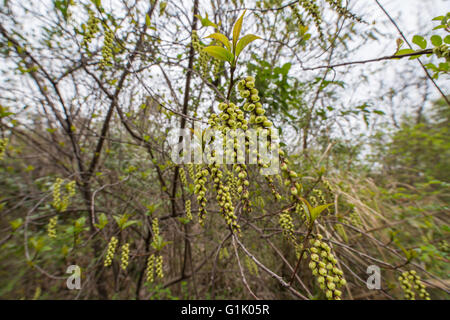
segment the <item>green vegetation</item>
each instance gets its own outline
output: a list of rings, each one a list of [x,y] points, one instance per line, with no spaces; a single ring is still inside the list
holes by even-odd
[[[375,59],[353,60],[354,53],[385,34],[368,14],[338,0],[262,1],[174,1],[142,0],[135,1],[67,0],[23,1],[8,0],[0,5],[0,299],[449,299],[450,105],[444,84],[449,77],[450,13],[423,19],[434,23],[427,34],[413,36],[411,42],[401,33],[389,38],[394,51]],[[170,135],[181,130],[188,133],[177,142],[199,139],[204,150],[233,132],[226,155],[234,161],[223,165],[215,151],[205,152],[203,161],[179,163],[172,157],[176,150]],[[383,70],[371,69],[370,65],[403,67],[394,84],[385,84]],[[70,290],[66,284],[71,264],[81,267],[81,289]],[[367,284],[369,266],[379,266],[381,288],[371,290]],[[380,89],[374,94],[354,94],[363,83]],[[267,138],[262,146],[245,133],[252,128],[257,139]],[[270,155],[278,169],[268,175]],[[217,130],[207,139],[208,129]],[[362,65],[358,75],[351,70]]]

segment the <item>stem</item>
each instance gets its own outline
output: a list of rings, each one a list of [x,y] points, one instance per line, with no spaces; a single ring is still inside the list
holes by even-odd
[[[300,256],[295,268],[293,274],[289,283],[289,284],[291,287],[294,280],[301,262],[304,252],[306,248],[305,247],[307,240],[309,236],[312,231],[312,226],[311,226],[308,231],[303,242],[303,248],[300,254]]]
[[[231,66],[230,75],[230,84],[228,90],[227,96],[226,99],[229,100],[231,94],[232,88],[234,84],[234,74],[236,67],[237,66]]]

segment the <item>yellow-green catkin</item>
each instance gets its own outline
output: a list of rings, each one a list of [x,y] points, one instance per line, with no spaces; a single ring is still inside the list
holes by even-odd
[[[89,17],[87,23],[87,27],[83,26],[85,30],[84,37],[83,36],[82,46],[86,47],[86,49],[91,42],[95,35],[99,30],[99,29],[98,25],[100,20],[96,17],[94,11],[88,9],[88,13]]]
[[[221,102],[218,107],[221,112],[220,113],[217,119],[211,119],[212,121],[217,120],[218,126],[222,131],[222,137],[225,138],[226,150],[226,158],[234,162],[233,169],[237,177],[237,192],[241,199],[248,199],[249,195],[248,188],[249,184],[247,170],[245,163],[245,152],[239,145],[239,141],[245,141],[245,132],[248,128],[248,123],[242,110],[233,103],[225,103]],[[230,135],[226,135],[229,131]],[[235,130],[237,129],[243,129],[241,130]]]
[[[197,200],[199,204],[199,215],[198,213],[199,220],[199,224],[203,226],[205,217],[207,213],[206,207],[207,203],[206,194],[207,190],[205,185],[207,181],[207,178],[210,172],[204,167],[198,165],[197,170],[195,177],[195,182],[194,191],[197,196]]]
[[[61,187],[64,181],[60,178],[57,178],[55,182],[52,187],[53,189],[53,198],[52,205],[57,211],[62,212],[66,211],[68,206],[70,202],[70,198],[72,198],[75,194],[75,181],[71,181],[67,183],[65,187],[66,191],[63,197],[61,197]]]
[[[224,247],[220,249],[219,254],[219,260],[222,260],[226,258],[229,258],[229,253],[227,247]]]
[[[159,278],[163,278],[164,277],[163,268],[163,257],[164,256],[160,255],[156,258],[155,272],[156,274]]]
[[[262,106],[260,102],[259,92],[255,87],[255,77],[249,76],[244,79],[238,82],[238,89],[240,96],[246,100],[243,107],[243,110],[250,113],[249,124],[253,125],[257,128],[268,128],[272,127],[272,122],[264,115],[265,111]],[[245,127],[243,129],[245,132]]]
[[[405,299],[410,300],[415,300],[416,296],[415,292],[417,292],[420,298],[426,300],[430,300],[429,293],[426,291],[425,286],[421,280],[420,276],[413,270],[403,272],[401,276],[397,279],[401,282],[401,287],[403,290]]]
[[[220,167],[216,162],[211,165],[211,176],[214,183],[214,187],[217,192],[216,199],[221,209],[221,213],[225,220],[227,224],[236,234],[240,234],[240,227],[237,223],[237,216],[235,215],[230,186],[224,184],[222,180],[223,176],[223,173]]]
[[[294,243],[295,243],[294,225],[293,222],[292,216],[290,215],[288,210],[284,210],[279,216],[279,222],[281,229],[282,227],[283,234],[288,240]]]
[[[48,224],[47,227],[47,231],[49,238],[56,238],[56,227],[58,218],[59,217],[55,216],[50,219]]]
[[[358,227],[358,228],[362,226],[362,222],[360,217],[358,213],[354,210],[351,210],[348,219],[349,217],[350,222],[353,226]]]
[[[118,242],[118,240],[117,238],[113,236],[110,240],[108,246],[107,252],[104,263],[104,266],[107,267],[111,266],[115,253]]]
[[[192,220],[193,218],[191,210],[191,199],[190,201],[189,199],[185,201],[185,205],[186,217],[187,219]]]
[[[214,60],[213,65],[213,73],[214,77],[217,77],[221,71],[221,61],[217,59],[212,59]]]
[[[104,41],[102,49],[102,59],[100,62],[100,68],[103,69],[107,66],[111,66],[113,64],[111,63],[113,56],[113,49],[114,33],[109,27],[105,25],[104,28],[105,28],[104,37]]]
[[[314,0],[299,0],[299,4],[307,13],[313,20],[316,27],[319,33],[319,36],[322,40],[324,38],[322,27],[321,28],[322,19],[318,5],[316,4]]]
[[[312,191],[315,196],[317,200],[319,205],[322,205],[327,204],[326,198],[325,197],[322,191],[323,190],[317,189],[313,189],[313,191]]]
[[[188,185],[187,182],[186,174],[184,168],[180,167],[179,170],[180,180],[183,186],[187,186]]]
[[[254,261],[248,256],[246,256],[246,260],[245,263],[248,270],[252,275],[258,276],[259,272],[258,267]]]
[[[326,1],[334,11],[336,11],[339,15],[344,17],[350,19],[360,22],[362,22],[362,19],[349,11],[347,8],[342,5],[342,1],[340,0],[326,0]]]
[[[318,234],[315,239],[310,239],[310,260],[309,267],[312,271],[312,274],[316,277],[320,287],[324,292],[327,299],[340,300],[342,293],[339,288],[346,285],[346,281],[343,276],[343,272],[337,266],[337,260],[331,251],[331,248],[325,242],[321,241],[323,239],[322,235]]]
[[[192,30],[192,45],[195,51],[199,52],[199,57],[198,62],[199,66],[197,67],[201,73],[204,78],[207,75],[208,69],[208,62],[210,58],[209,57],[203,50],[203,45],[201,44],[196,30]]]
[[[57,178],[54,184],[53,185],[53,200],[52,205],[55,209],[59,211],[61,207],[61,186],[63,182],[64,181],[60,178]]]
[[[152,222],[152,226],[153,236],[155,239],[158,235],[159,236],[160,231],[159,228],[159,223],[158,218],[154,218]]]
[[[3,138],[5,139],[0,139],[0,160],[3,160],[6,150],[6,148],[8,144],[9,141],[8,138]]]
[[[152,282],[154,281],[154,277],[155,261],[155,255],[153,254],[151,255],[150,255],[147,261],[146,276],[146,281],[151,283]]]
[[[193,180],[195,179],[194,164],[190,163],[188,164],[187,165],[188,173],[191,179]]]
[[[129,243],[124,243],[126,244],[122,245],[121,252],[121,268],[124,270],[126,270],[129,263],[129,251],[130,253],[129,247]]]
[[[66,184],[65,189],[66,187],[66,192],[62,199],[60,211],[62,212],[66,211],[71,199],[75,194],[75,181],[70,181],[70,182]]]

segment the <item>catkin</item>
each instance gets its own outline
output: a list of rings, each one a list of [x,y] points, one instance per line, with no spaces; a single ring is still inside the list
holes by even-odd
[[[104,263],[104,266],[107,267],[111,266],[115,253],[118,242],[117,238],[113,236],[110,240],[110,243],[109,241],[107,252]]]

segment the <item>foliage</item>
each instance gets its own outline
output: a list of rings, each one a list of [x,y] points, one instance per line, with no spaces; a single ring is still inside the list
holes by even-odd
[[[251,298],[274,299],[448,299],[448,226],[450,170],[449,107],[447,95],[436,101],[426,90],[417,112],[406,97],[399,103],[409,108],[399,123],[383,104],[364,95],[351,99],[355,87],[381,71],[363,70],[362,76],[352,80],[340,67],[375,62],[397,64],[400,58],[427,56],[426,68],[433,71],[433,82],[448,76],[449,14],[432,19],[440,23],[429,38],[414,35],[411,42],[420,49],[404,49],[400,40],[395,55],[364,61],[341,63],[381,32],[364,20],[371,17],[333,0],[266,1],[216,1],[207,6],[202,2],[153,1],[45,0],[45,4],[9,0],[0,7],[0,72],[5,81],[0,86],[0,297],[26,299],[220,299]],[[171,135],[181,129],[194,141],[206,136],[209,128],[217,131],[199,146],[205,150],[231,132],[238,132],[229,141],[232,164],[222,164],[213,152],[205,154],[204,163],[177,163],[173,156],[178,151]],[[265,173],[269,166],[262,147],[241,151],[239,137],[249,148],[257,143],[244,133],[253,128],[258,137],[278,133],[282,141],[277,145],[271,136],[266,143],[280,169],[274,174]],[[382,269],[382,290],[368,291],[366,267],[376,264]],[[68,290],[65,285],[67,266],[80,265],[82,290]],[[403,86],[420,92],[430,80],[417,79],[418,84]],[[352,133],[354,123],[375,133]],[[376,97],[386,96],[381,85]],[[25,28],[31,20],[36,28]]]

